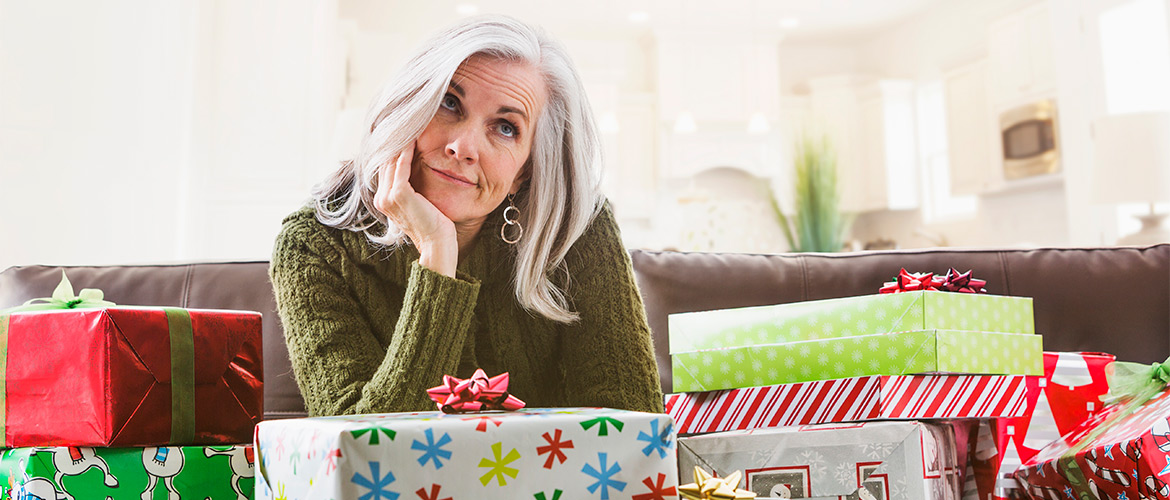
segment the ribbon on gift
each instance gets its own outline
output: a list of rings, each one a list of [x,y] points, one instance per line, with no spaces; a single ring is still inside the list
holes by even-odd
[[[510,411],[519,410],[525,406],[524,402],[508,393],[509,374],[505,372],[490,379],[482,369],[477,369],[471,378],[465,380],[444,374],[443,384],[427,390],[428,395],[444,413],[461,413],[479,411],[499,410]]]
[[[195,435],[194,408],[194,343],[192,322],[187,310],[181,308],[163,307],[167,319],[170,344],[171,370],[172,418],[170,443],[181,444],[193,442]],[[66,311],[76,309],[113,307],[115,303],[104,300],[104,292],[99,289],[82,289],[79,295],[74,295],[72,284],[62,269],[62,279],[50,298],[33,298],[22,305],[0,311],[0,445],[6,440],[6,412],[8,333],[11,314],[41,311]]]
[[[984,287],[987,281],[974,278],[970,270],[965,273],[960,273],[954,268],[949,269],[945,277],[934,273],[911,273],[902,268],[897,276],[891,281],[885,282],[879,290],[880,294],[896,293],[927,290],[967,293],[987,293]]]
[[[756,494],[750,491],[738,489],[741,478],[741,472],[737,471],[724,478],[713,477],[699,466],[695,466],[694,471],[695,482],[679,486],[678,491],[683,498],[690,500],[725,500],[752,499],[756,498]]]
[[[984,287],[987,281],[972,277],[973,272],[970,270],[964,273],[960,273],[953,267],[948,270],[946,275],[938,286],[938,290],[942,291],[964,293],[987,293]]]
[[[1083,472],[1075,459],[1077,455],[1090,447],[1115,424],[1135,413],[1149,401],[1162,392],[1170,382],[1170,357],[1166,361],[1147,365],[1127,362],[1113,362],[1106,366],[1106,375],[1109,385],[1109,392],[1100,398],[1106,405],[1119,404],[1124,406],[1099,424],[1076,443],[1072,443],[1067,452],[1057,459],[1057,466],[1062,474],[1069,482],[1078,498],[1088,500],[1096,498]]]
[[[0,314],[9,314],[19,312],[26,312],[48,310],[109,307],[117,304],[104,300],[104,293],[99,289],[82,289],[79,295],[74,295],[73,288],[63,269],[62,271],[62,279],[53,292],[51,297],[45,298],[35,298],[27,301],[22,305],[0,311]]]
[[[893,277],[893,281],[887,282],[879,289],[879,293],[895,293],[924,290],[932,290],[937,289],[934,280],[934,273],[909,273],[903,267],[897,276]]]
[[[1139,406],[1155,396],[1170,384],[1170,358],[1162,362],[1146,365],[1138,363],[1112,361],[1106,368],[1106,376],[1109,386],[1109,392],[1100,399],[1107,405],[1123,401],[1133,400]]]

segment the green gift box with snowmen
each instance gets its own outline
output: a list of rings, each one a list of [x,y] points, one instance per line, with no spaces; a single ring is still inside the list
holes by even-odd
[[[251,444],[226,446],[183,446],[132,448],[44,447],[4,449],[0,454],[0,500],[31,498],[89,500],[178,500],[185,499],[237,500],[252,499],[254,489],[254,458]]]

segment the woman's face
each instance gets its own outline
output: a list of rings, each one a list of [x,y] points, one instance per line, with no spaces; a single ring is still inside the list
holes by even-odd
[[[464,62],[456,72],[436,114],[417,140],[410,182],[412,186],[457,225],[479,224],[511,193],[515,193],[525,179],[521,171],[531,151],[535,122],[546,100],[546,90],[538,72],[533,66],[474,55]]]

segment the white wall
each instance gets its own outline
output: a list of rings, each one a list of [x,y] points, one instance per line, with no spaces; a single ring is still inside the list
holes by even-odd
[[[859,70],[896,78],[939,78],[945,71],[961,66],[987,54],[987,39],[989,26],[997,20],[1028,7],[1048,0],[939,0],[925,11],[897,24],[888,27],[875,37],[857,44]]]
[[[322,170],[322,145],[332,124],[330,95],[338,91],[331,74],[320,71],[334,58],[335,2],[310,0],[238,2],[121,0],[102,2],[0,0],[0,167],[0,233],[7,244],[0,246],[0,268],[20,264],[98,264],[171,261],[183,259],[267,258],[282,215],[296,208]]]
[[[828,44],[818,43],[814,44],[795,42],[781,41],[779,48],[779,73],[781,93],[801,95],[809,92],[807,82],[815,78],[848,74],[854,74],[860,71],[857,47],[851,44]]]
[[[183,179],[189,163],[183,152],[189,148],[194,39],[199,12],[196,5],[126,0],[96,3],[6,1],[0,4],[0,158],[0,229],[5,244],[0,245],[0,268],[19,263],[50,262],[66,263],[156,260],[161,255],[177,255],[180,234],[187,229],[176,218],[187,192]]]

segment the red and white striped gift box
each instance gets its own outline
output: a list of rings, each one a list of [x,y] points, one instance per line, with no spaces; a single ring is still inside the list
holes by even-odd
[[[1026,412],[1027,375],[912,375],[908,376],[871,376],[695,393],[669,394],[665,399],[666,412],[674,418],[680,434],[689,434],[772,427],[878,419],[977,418],[1021,416]]]

